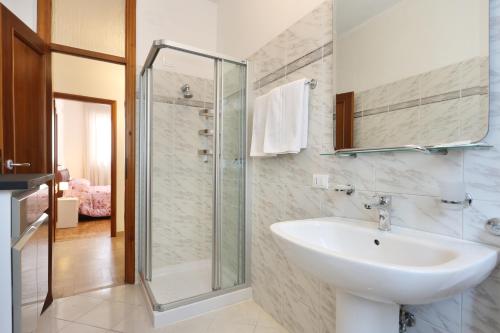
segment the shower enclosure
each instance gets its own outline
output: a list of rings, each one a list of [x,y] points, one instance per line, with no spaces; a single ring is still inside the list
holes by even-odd
[[[246,122],[247,62],[233,59],[171,42],[160,40],[153,44],[141,74],[139,129],[140,137],[139,200],[139,273],[155,311],[164,311],[247,287],[248,265],[248,250],[245,201],[246,181]]]

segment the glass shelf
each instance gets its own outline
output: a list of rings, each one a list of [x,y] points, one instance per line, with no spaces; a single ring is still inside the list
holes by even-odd
[[[476,143],[455,143],[431,146],[406,145],[397,147],[369,148],[363,148],[343,149],[331,152],[322,153],[319,155],[326,156],[355,157],[359,154],[381,153],[390,152],[419,152],[427,154],[431,154],[446,155],[449,150],[464,149],[488,149],[494,146],[484,142],[478,142]]]

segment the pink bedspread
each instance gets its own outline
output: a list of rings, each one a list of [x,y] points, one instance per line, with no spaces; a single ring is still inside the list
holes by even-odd
[[[78,197],[80,202],[79,207],[79,213],[83,215],[94,217],[104,217],[111,216],[111,185],[103,186],[91,186],[89,181],[85,179],[74,179],[69,182],[69,189],[64,192],[64,197]]]

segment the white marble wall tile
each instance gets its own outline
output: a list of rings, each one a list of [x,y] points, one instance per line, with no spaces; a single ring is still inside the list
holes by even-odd
[[[389,193],[403,193],[407,194],[440,196],[439,181],[449,181],[462,180],[463,156],[463,152],[459,151],[451,151],[446,155],[429,155],[410,153],[401,153],[395,154],[391,153],[381,154],[372,157],[377,164],[375,173],[376,189],[378,191]]]
[[[417,327],[423,320],[450,333],[461,333],[461,316],[462,298],[460,294],[455,297],[428,305],[408,306],[407,309],[417,317]]]
[[[349,196],[342,192],[337,192],[333,190],[325,191],[325,198],[321,207],[321,212],[323,216],[332,216],[363,220],[368,221],[378,222],[379,219],[377,210],[367,210],[364,206],[365,203],[370,203],[374,201],[375,192],[355,191],[353,195]]]
[[[363,117],[363,129],[362,136],[360,142],[361,143],[360,147],[382,147],[391,145],[391,142],[393,142],[392,137],[394,133],[391,125],[390,127],[391,116],[388,112],[384,112]]]
[[[474,151],[466,152],[465,159],[465,168],[464,177],[468,192],[472,193],[474,198],[481,200],[489,200],[500,201],[500,167],[497,162],[500,158],[500,152],[497,147],[486,151]]]
[[[434,326],[431,324],[423,320],[419,320],[417,317],[417,322],[415,327],[409,328],[408,327],[407,333],[458,333],[456,332],[451,332],[439,327]]]
[[[348,185],[346,184],[354,185],[356,190],[375,191],[375,166],[372,159],[368,156],[361,155],[355,158],[347,157],[342,158],[322,156],[325,161],[328,172],[330,176],[330,185],[333,190],[335,185]],[[327,151],[326,148],[322,151]]]
[[[487,65],[485,65],[485,60],[488,58],[480,57],[475,57],[460,63],[460,78],[461,82],[460,87],[462,89],[470,88],[489,84],[486,82],[484,82],[484,78],[483,71],[488,69]]]
[[[286,184],[295,185],[310,186],[312,183],[312,174],[326,174],[325,158],[320,155],[323,146],[309,146],[308,148],[303,150],[297,154],[288,154],[283,157],[282,181]]]
[[[416,100],[420,98],[420,78],[422,77],[417,75],[401,80],[395,82],[389,85],[388,94],[388,101],[390,105],[396,104],[413,100]]]
[[[331,41],[333,37],[332,33],[333,29],[333,5],[332,1],[327,0],[311,12],[302,18],[288,29],[289,34],[289,38],[287,46],[287,57],[289,63],[309,53]]]
[[[485,225],[489,218],[500,218],[500,202],[498,201],[494,202],[488,201],[475,200],[472,206],[464,210],[464,216],[463,214],[464,222],[463,227],[464,239],[496,246],[500,248],[500,237],[492,235],[485,230]]]
[[[448,205],[441,202],[439,197],[394,194],[392,197],[393,201],[392,220],[393,224],[414,229],[445,235],[458,238],[462,238],[462,207],[458,207],[453,205]]]
[[[460,103],[460,99],[455,99],[451,100],[419,106],[419,122],[418,126],[421,131],[419,143],[423,145],[431,145],[458,141],[461,139],[460,134],[461,126]]]
[[[309,186],[295,185],[288,184],[285,186],[286,192],[286,205],[283,219],[287,220],[304,219],[317,217],[321,217],[321,202],[324,195],[324,191],[320,189],[314,189]]]
[[[421,97],[423,98],[442,94],[454,91],[460,90],[460,68],[459,64],[455,64],[448,66],[435,70],[426,73],[421,76]]]
[[[387,121],[390,132],[392,134],[384,145],[385,146],[394,146],[395,143],[406,145],[407,144],[415,144],[415,142],[419,142],[422,134],[422,129],[417,125],[419,122],[419,107],[413,107],[411,108],[403,109],[387,113]]]
[[[489,115],[489,99],[488,95],[476,95],[463,98],[460,101],[460,139],[468,139],[474,142],[479,141],[485,137],[488,131]]]
[[[462,333],[497,333],[500,326],[500,316],[498,315],[500,310],[500,279],[497,275],[493,275],[480,285],[477,287],[464,293],[463,296],[462,319],[463,323]]]
[[[363,96],[363,110],[368,110],[377,108],[386,107],[389,105],[390,94],[390,90],[391,86],[389,85],[384,85],[362,92]]]
[[[287,47],[291,32],[285,31],[262,48],[248,59],[253,63],[254,75],[255,79],[258,80],[286,65],[287,63]]]

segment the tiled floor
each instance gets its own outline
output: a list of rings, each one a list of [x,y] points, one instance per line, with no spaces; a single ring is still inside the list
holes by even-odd
[[[123,283],[124,279],[124,241],[123,234],[119,234],[117,237],[111,238],[109,232],[99,234],[100,225],[95,228],[87,228],[87,237],[69,240],[59,241],[55,241],[53,249],[53,294],[54,298],[58,298],[70,296],[95,289],[118,285]],[[90,238],[90,234],[95,235]]]
[[[253,301],[249,301],[206,314],[202,316],[158,329],[153,329],[140,285],[124,285],[122,286],[105,289],[57,300],[42,316],[37,333],[109,333],[113,332],[132,333],[223,333],[288,333],[277,322],[266,313]]]

